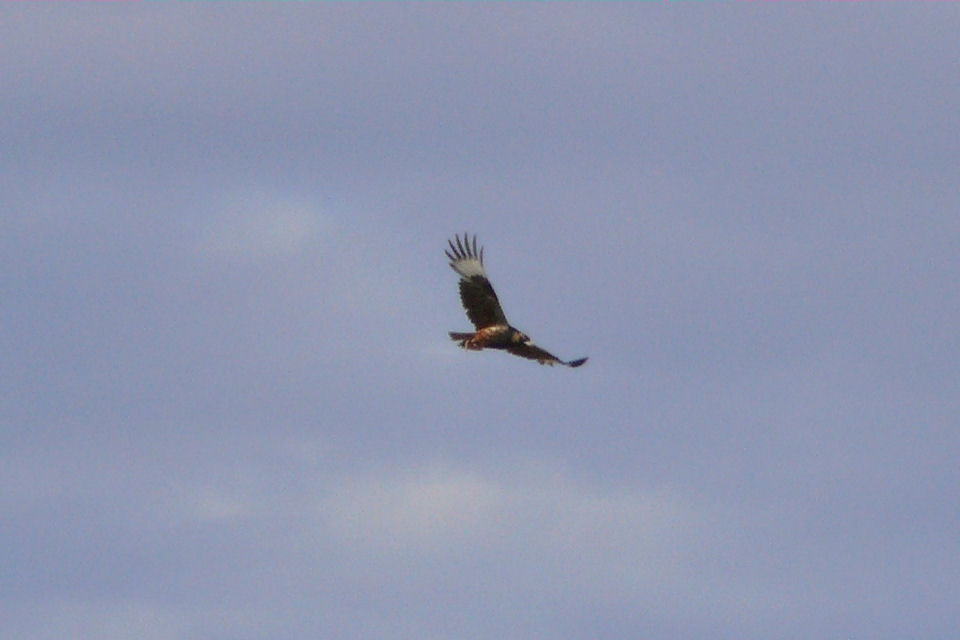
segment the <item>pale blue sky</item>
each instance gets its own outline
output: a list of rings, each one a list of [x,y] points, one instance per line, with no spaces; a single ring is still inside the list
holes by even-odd
[[[514,4],[10,4],[0,8],[0,251],[2,323],[0,334],[0,636],[25,639],[158,640],[369,638],[919,639],[952,637],[960,625],[960,344],[960,9],[950,5]],[[443,251],[448,236],[477,232],[492,279],[511,321],[561,358],[592,357],[582,369],[548,368],[499,353],[464,353],[446,335],[468,328]]]

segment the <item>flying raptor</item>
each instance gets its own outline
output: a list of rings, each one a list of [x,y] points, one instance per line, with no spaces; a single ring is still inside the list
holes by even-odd
[[[579,367],[587,361],[586,357],[568,361],[561,360],[533,343],[527,335],[510,325],[507,320],[492,286],[486,275],[483,262],[483,246],[478,253],[476,236],[471,240],[465,233],[463,239],[455,235],[456,244],[448,239],[450,250],[445,252],[454,271],[460,275],[459,288],[462,303],[468,317],[477,330],[473,333],[449,332],[450,337],[465,349],[480,350],[485,348],[502,349],[512,354],[537,361],[541,364],[551,365],[558,363],[571,367]]]

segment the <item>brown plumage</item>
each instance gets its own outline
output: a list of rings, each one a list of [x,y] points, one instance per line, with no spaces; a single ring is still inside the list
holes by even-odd
[[[507,320],[494,290],[486,275],[483,262],[483,248],[477,249],[476,235],[471,241],[465,233],[461,242],[460,236],[455,236],[456,244],[448,239],[450,251],[445,251],[451,266],[460,276],[459,287],[461,301],[469,319],[476,329],[475,333],[450,332],[450,337],[458,341],[461,347],[472,350],[481,350],[485,348],[501,349],[518,356],[535,360],[542,364],[552,365],[558,363],[572,367],[578,367],[586,361],[586,357],[570,361],[563,361],[534,344],[527,335],[512,327]]]

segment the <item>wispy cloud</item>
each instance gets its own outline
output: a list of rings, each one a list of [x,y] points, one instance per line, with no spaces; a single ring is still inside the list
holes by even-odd
[[[314,245],[320,238],[329,222],[327,218],[317,205],[304,200],[297,200],[281,195],[272,196],[265,192],[243,190],[239,193],[225,194],[215,198],[199,218],[203,221],[198,230],[199,236],[196,249],[200,253],[233,260],[256,260],[294,255]]]

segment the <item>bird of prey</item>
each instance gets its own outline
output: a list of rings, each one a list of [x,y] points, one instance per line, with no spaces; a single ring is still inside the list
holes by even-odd
[[[448,239],[450,250],[445,252],[454,271],[460,275],[459,285],[460,297],[468,318],[476,328],[476,332],[449,332],[450,337],[459,342],[460,347],[471,350],[501,349],[524,358],[537,360],[541,364],[552,365],[556,363],[577,368],[587,361],[586,357],[568,361],[561,360],[533,343],[527,335],[510,325],[507,320],[492,286],[485,273],[482,246],[478,253],[476,236],[471,240],[466,233],[462,239],[455,235],[456,245]]]

